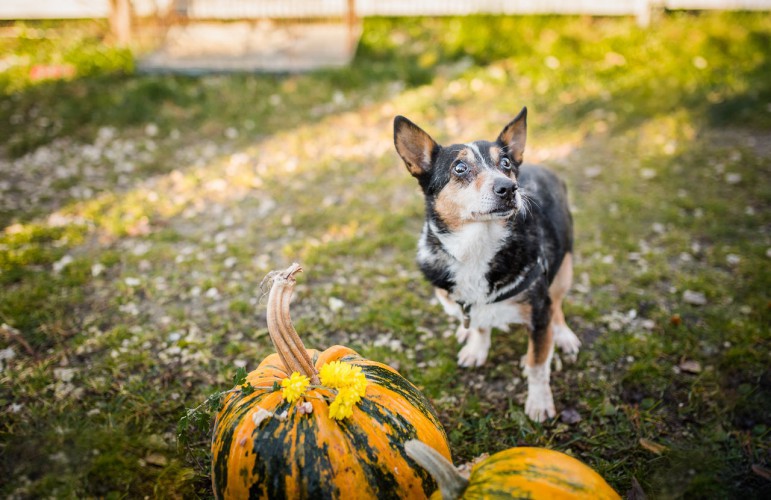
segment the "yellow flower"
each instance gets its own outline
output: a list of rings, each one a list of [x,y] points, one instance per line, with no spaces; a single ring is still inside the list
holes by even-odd
[[[337,389],[338,392],[334,400],[329,407],[329,417],[339,420],[349,417],[353,414],[353,408],[361,399],[365,395],[368,382],[364,374],[361,367],[338,361],[333,361],[322,366],[319,373],[319,377],[322,385],[333,389]]]
[[[329,417],[339,420],[349,417],[353,415],[353,408],[355,404],[359,402],[361,398],[353,387],[346,387],[339,390],[335,400],[329,405]]]
[[[366,391],[367,381],[365,376],[362,372],[361,367],[338,361],[333,361],[322,366],[319,375],[322,385],[332,388],[339,389],[353,387],[359,396],[364,396]]]
[[[300,398],[306,390],[310,382],[309,378],[297,372],[293,372],[289,378],[286,378],[281,381],[282,395],[285,400],[291,404]]]
[[[322,385],[332,388],[338,388],[347,385],[347,381],[346,380],[351,371],[351,365],[338,361],[335,361],[324,364],[319,371],[319,377]]]
[[[356,366],[353,371],[351,378],[351,382],[349,387],[352,388],[359,397],[363,397],[365,395],[368,382],[365,375],[361,371],[361,367]]]

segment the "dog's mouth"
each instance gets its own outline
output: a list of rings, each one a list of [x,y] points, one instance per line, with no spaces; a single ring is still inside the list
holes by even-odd
[[[516,207],[499,207],[487,212],[477,212],[473,213],[473,218],[476,220],[481,221],[501,219],[505,219],[511,217],[516,211]]]

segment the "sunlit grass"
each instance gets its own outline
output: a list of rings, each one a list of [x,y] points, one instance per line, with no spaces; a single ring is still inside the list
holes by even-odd
[[[623,494],[635,477],[652,497],[763,496],[768,487],[750,466],[768,467],[769,396],[768,224],[769,114],[771,21],[766,14],[670,14],[649,31],[636,28],[633,19],[535,18],[368,19],[356,59],[350,68],[304,75],[220,75],[197,78],[133,75],[131,59],[100,44],[104,26],[51,24],[21,28],[53,30],[61,44],[29,36],[1,42],[22,62],[0,74],[0,172],[0,311],[2,363],[0,398],[3,494],[25,496],[209,496],[207,434],[192,432],[186,445],[177,443],[174,426],[184,410],[228,386],[236,366],[254,367],[271,349],[265,330],[263,275],[297,260],[305,266],[292,310],[295,324],[310,348],[342,343],[395,366],[434,400],[450,437],[456,462],[515,445],[549,446],[573,454],[597,469]],[[557,409],[576,409],[580,422],[531,424],[522,411],[525,382],[518,364],[526,345],[524,332],[495,334],[495,349],[484,369],[457,370],[454,325],[444,317],[412,260],[423,208],[418,188],[392,151],[391,120],[398,113],[417,121],[442,142],[494,137],[524,104],[530,109],[527,159],[546,162],[568,181],[576,224],[576,285],[566,305],[567,319],[585,343],[578,364],[553,375]],[[73,80],[28,82],[31,64],[66,61],[78,69]],[[684,302],[685,291],[704,294],[704,307]],[[641,445],[640,439],[667,446],[660,456]],[[684,361],[698,362],[698,372],[683,371]],[[87,62],[95,52],[111,59]]]

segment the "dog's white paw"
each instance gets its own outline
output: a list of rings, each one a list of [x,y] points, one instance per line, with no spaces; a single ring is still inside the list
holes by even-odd
[[[478,367],[483,365],[486,361],[490,346],[490,338],[486,335],[475,332],[469,335],[465,346],[460,351],[458,355],[458,365],[462,367]]]
[[[553,329],[554,337],[554,341],[557,346],[563,352],[565,360],[572,363],[576,361],[581,344],[580,340],[570,328],[566,325],[554,325]]]
[[[461,344],[465,344],[469,338],[473,330],[466,328],[461,324],[456,331],[455,336],[457,341]]]
[[[525,406],[525,412],[530,419],[536,422],[542,422],[556,416],[556,411],[554,405],[552,393],[549,385],[538,385],[528,387],[528,394]]]

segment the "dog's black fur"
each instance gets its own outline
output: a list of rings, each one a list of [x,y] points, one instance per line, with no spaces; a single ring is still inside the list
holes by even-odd
[[[419,244],[418,263],[425,276],[438,290],[438,295],[447,310],[467,322],[459,329],[458,338],[467,338],[469,333],[461,330],[470,323],[472,340],[475,334],[486,335],[489,348],[489,330],[493,327],[505,328],[505,324],[480,316],[484,314],[495,316],[495,304],[530,313],[522,320],[530,329],[528,367],[548,363],[553,349],[551,323],[557,307],[556,328],[564,327],[575,341],[570,340],[569,354],[577,353],[578,340],[564,323],[561,310],[561,301],[572,274],[571,259],[573,244],[573,224],[568,204],[566,186],[555,174],[539,166],[522,164],[526,133],[526,108],[504,128],[495,142],[479,141],[442,147],[420,128],[404,117],[396,116],[394,123],[394,139],[396,148],[411,173],[418,181],[425,196],[426,220]],[[552,403],[543,409],[537,404],[528,414],[537,421],[554,415]],[[462,366],[481,365],[486,357],[486,349],[471,356],[469,363],[458,357]],[[559,279],[561,292],[556,295],[552,285],[560,272],[564,275]],[[464,247],[470,249],[473,255],[462,255]],[[545,379],[548,386],[548,365]]]

